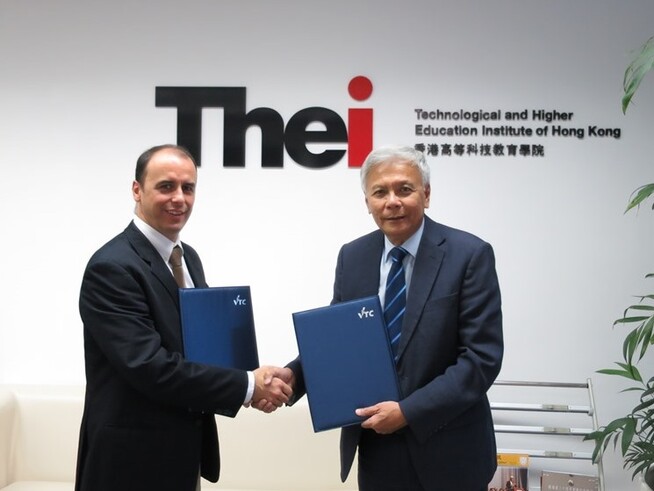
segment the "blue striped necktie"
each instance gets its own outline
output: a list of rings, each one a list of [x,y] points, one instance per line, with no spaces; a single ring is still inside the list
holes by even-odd
[[[390,253],[392,264],[387,280],[385,294],[384,318],[386,323],[393,353],[397,361],[397,354],[400,338],[403,316],[406,309],[406,286],[405,273],[403,265],[403,260],[407,253],[406,250],[400,247],[394,247]]]

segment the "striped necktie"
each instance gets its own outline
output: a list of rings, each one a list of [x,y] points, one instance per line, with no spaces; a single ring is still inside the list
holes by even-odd
[[[406,307],[406,286],[405,273],[403,265],[403,260],[407,253],[406,250],[400,247],[396,247],[391,250],[390,254],[392,262],[391,268],[387,280],[385,294],[384,319],[387,327],[392,349],[396,360],[400,337],[403,317]]]

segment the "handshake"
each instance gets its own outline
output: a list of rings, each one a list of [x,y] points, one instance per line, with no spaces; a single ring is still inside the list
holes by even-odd
[[[271,366],[264,366],[254,370],[255,382],[255,386],[253,396],[251,402],[247,405],[269,414],[289,401],[293,394],[293,390],[295,383],[295,376],[293,372],[290,368],[283,368]]]

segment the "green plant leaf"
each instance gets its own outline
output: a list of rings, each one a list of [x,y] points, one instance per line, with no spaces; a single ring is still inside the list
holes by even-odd
[[[617,362],[616,364],[621,367],[629,375],[625,375],[626,377],[631,379],[635,381],[642,382],[642,378],[638,369],[636,366],[630,363],[625,363]]]
[[[652,344],[653,339],[652,337],[654,330],[654,318],[651,318],[640,330],[637,344],[641,346],[641,350],[638,359],[641,360],[644,356],[650,344]]]
[[[633,356],[635,352],[638,345],[639,334],[639,330],[640,329],[636,328],[629,333],[625,338],[623,345],[623,357],[626,362],[630,365],[632,364]],[[621,365],[624,369],[629,369],[629,367]]]
[[[642,80],[647,73],[651,70],[654,65],[654,36],[642,45],[638,54],[629,65],[625,71],[623,83],[624,93],[622,100],[622,107],[623,113],[625,113]]]
[[[632,413],[636,413],[654,405],[654,399],[650,399],[645,401],[638,405],[633,409]]]
[[[640,387],[629,387],[631,388],[626,388],[621,390],[620,392],[622,393],[627,392],[631,392],[635,391],[638,392],[642,392],[644,388]]]
[[[633,380],[633,377],[631,372],[625,370],[609,369],[601,369],[596,372],[599,373],[607,375],[611,375],[620,376]]]
[[[653,193],[654,193],[654,183],[652,183],[641,186],[634,191],[630,197],[630,200],[624,213],[626,213],[635,207],[637,207]]]
[[[604,428],[604,432],[607,433],[612,433],[619,429],[623,428],[628,422],[631,419],[628,417],[624,417],[622,418],[618,418],[614,420],[607,424]]]
[[[630,368],[631,368],[631,372],[633,376],[633,379],[639,382],[643,382],[642,376],[641,375],[637,367],[632,365]]]
[[[654,311],[654,306],[646,305],[638,304],[640,305],[634,305],[630,307],[629,308],[629,309],[634,310],[639,310]]]
[[[621,441],[621,451],[623,456],[627,453],[632,442],[636,429],[636,424],[635,420],[631,418],[627,418],[627,422],[623,426],[623,431]]]
[[[638,322],[641,322],[646,320],[649,319],[649,316],[625,317],[627,316],[624,317],[619,319],[615,321],[614,320],[614,325],[619,324]]]
[[[643,461],[638,465],[633,468],[635,469],[634,470],[632,476],[632,480],[635,480],[637,476],[643,473],[651,464],[651,459]]]

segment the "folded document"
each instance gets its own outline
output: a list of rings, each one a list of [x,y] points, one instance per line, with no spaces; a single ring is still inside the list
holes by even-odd
[[[315,432],[361,423],[362,419],[355,414],[355,409],[370,406],[383,401],[398,401],[400,397],[398,378],[378,296],[377,295],[292,314],[313,425]]]
[[[252,370],[259,366],[258,354],[249,286],[229,287],[193,288],[179,290],[180,306],[185,358],[190,361],[224,367]]]

